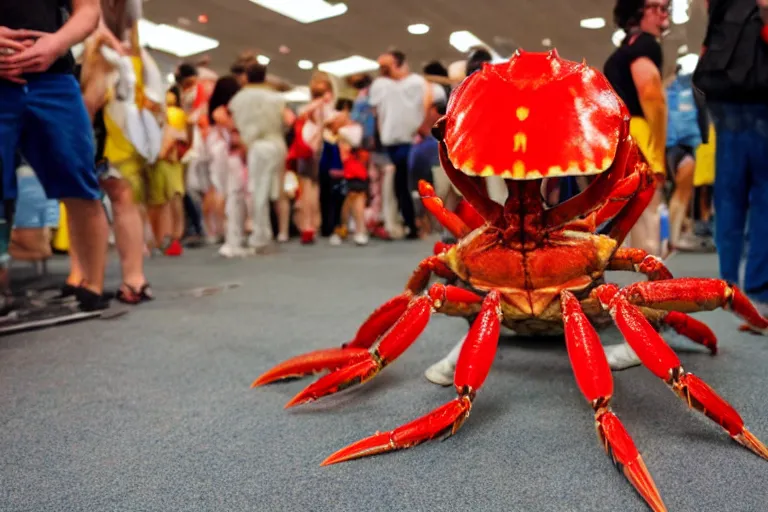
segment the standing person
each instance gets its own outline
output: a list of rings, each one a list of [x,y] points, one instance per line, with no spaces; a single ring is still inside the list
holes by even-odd
[[[300,110],[294,125],[295,134],[289,153],[288,159],[295,168],[299,180],[301,193],[299,204],[298,227],[301,233],[301,243],[306,244],[314,244],[316,231],[322,227],[321,202],[320,163],[324,149],[324,132],[326,124],[330,122],[335,112],[334,107],[335,95],[332,80],[327,74],[320,72],[313,75],[309,83],[311,102]],[[332,231],[334,226],[326,226],[325,231]]]
[[[669,9],[668,0],[618,0],[614,10],[614,19],[617,26],[626,32],[626,37],[604,64],[604,74],[626,105],[631,116],[630,133],[637,143],[641,152],[658,178],[659,185],[665,181],[665,156],[667,121],[667,107],[661,75],[663,64],[660,40],[662,33],[669,28]],[[662,196],[659,186],[653,199],[636,223],[629,236],[631,245],[654,255],[660,255],[661,248],[660,231],[660,220],[657,212]]]
[[[667,166],[674,185],[674,190],[669,200],[670,244],[672,250],[703,250],[703,245],[695,246],[696,239],[692,231],[683,237],[683,225],[689,211],[694,190],[694,175],[696,167],[695,154],[702,141],[702,131],[699,125],[700,111],[694,95],[691,75],[681,73],[682,66],[678,64],[675,78],[667,87],[668,111],[667,150],[666,148]]]
[[[630,115],[630,133],[657,178],[657,188],[651,201],[630,232],[629,240],[632,246],[644,250],[652,255],[661,256],[660,216],[658,211],[662,200],[662,189],[666,176],[665,152],[667,136],[667,107],[661,72],[663,65],[660,37],[669,27],[669,0],[617,0],[614,10],[614,20],[617,26],[626,32],[626,37],[604,64],[604,74],[628,108]],[[639,360],[627,343],[604,347],[612,369],[624,369],[639,364]]]
[[[714,191],[715,221],[715,236],[721,278],[734,284],[739,284],[739,270],[744,247],[747,216],[751,216],[749,223],[749,244],[747,250],[744,289],[764,316],[768,313],[768,224],[757,217],[768,211],[768,0],[710,0],[707,34],[704,43],[704,50],[694,75],[694,83],[704,94],[714,123],[717,142],[715,152],[716,169]]]
[[[381,141],[395,167],[395,190],[401,214],[408,230],[407,239],[418,239],[419,235],[415,220],[415,210],[409,187],[408,164],[408,156],[415,136],[432,104],[432,88],[421,75],[411,73],[407,64],[405,54],[395,49],[381,55],[378,60],[381,75],[374,80],[369,93],[369,100],[376,112]]]
[[[235,76],[225,76],[218,80],[213,90],[209,103],[208,114],[210,127],[206,140],[207,152],[210,157],[210,188],[207,194],[207,200],[211,205],[212,214],[209,218],[208,237],[214,238],[217,243],[225,236],[226,228],[226,203],[228,172],[227,162],[230,150],[231,131],[234,126],[228,108],[229,103],[241,87]]]
[[[141,56],[118,55],[113,52],[122,52],[122,44],[103,22],[100,27],[86,42],[81,75],[81,89],[97,140],[95,161],[100,173],[99,180],[111,203],[114,221],[113,225],[123,281],[115,297],[123,303],[136,304],[152,299],[153,295],[144,273],[143,260],[144,238],[144,224],[141,213],[143,186],[135,184],[144,180],[144,162],[126,136],[124,126],[118,126],[111,116],[125,120],[129,111],[138,106],[133,98],[144,96]],[[70,273],[62,290],[64,296],[74,293],[75,287],[82,278],[82,269],[76,247],[70,250]],[[116,78],[113,72],[115,67],[120,70]],[[126,21],[136,27],[130,16]],[[104,54],[118,60],[109,61]],[[117,100],[116,96],[124,96],[125,100]],[[137,34],[135,29],[133,33],[135,43]],[[138,71],[138,76],[134,76],[134,69]],[[139,91],[133,88],[134,81]],[[134,54],[140,51],[136,46]]]
[[[287,152],[284,135],[284,119],[286,107],[283,97],[265,84],[267,67],[256,63],[247,68],[248,85],[239,91],[230,101],[229,106],[235,125],[248,151],[248,159],[249,187],[253,228],[248,243],[251,249],[258,253],[264,253],[269,250],[273,239],[270,212],[270,198],[275,199],[279,196],[278,184],[282,181],[282,173],[284,169]]]
[[[33,167],[49,198],[61,199],[66,206],[70,224],[71,244],[80,256],[85,278],[78,284],[76,296],[82,310],[96,310],[108,308],[108,300],[102,295],[107,248],[108,227],[106,216],[100,200],[100,191],[94,161],[94,140],[91,126],[78,83],[73,74],[74,62],[70,48],[86,39],[96,28],[100,19],[99,0],[72,0],[68,20],[64,21],[64,2],[57,0],[26,0],[0,2],[0,155],[3,178],[3,194],[7,200],[16,196],[15,158],[17,147]]]
[[[147,204],[150,221],[156,244],[166,255],[177,256],[181,254],[181,245],[180,241],[183,236],[185,227],[183,201],[185,193],[183,165],[180,160],[180,149],[187,141],[187,126],[185,113],[178,105],[178,96],[170,89],[166,94],[165,117],[162,132],[162,141],[157,160],[148,171],[148,185]]]

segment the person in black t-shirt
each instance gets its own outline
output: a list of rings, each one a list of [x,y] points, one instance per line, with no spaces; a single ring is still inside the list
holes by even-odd
[[[627,33],[621,44],[607,60],[604,66],[604,74],[626,105],[631,116],[630,131],[641,152],[658,178],[658,185],[654,197],[629,233],[629,242],[632,247],[644,250],[652,255],[661,256],[660,216],[658,211],[662,198],[661,187],[666,177],[665,156],[667,120],[667,108],[661,73],[663,64],[661,47],[659,40],[669,26],[669,0],[617,0],[614,11],[614,22]],[[639,364],[639,360],[627,344],[605,347],[612,369],[621,369]]]
[[[94,163],[94,143],[91,125],[73,69],[72,46],[83,41],[98,25],[100,18],[99,0],[0,0],[0,111],[4,113],[0,121],[0,163],[3,173],[3,193],[8,200],[16,196],[14,159],[19,149],[35,171],[49,198],[61,199],[65,204],[70,222],[71,244],[81,259],[85,278],[75,293],[83,310],[105,309],[109,303],[102,294],[107,247],[108,224],[100,199],[101,195]]]

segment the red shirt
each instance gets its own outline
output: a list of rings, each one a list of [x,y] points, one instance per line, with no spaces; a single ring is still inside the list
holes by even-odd
[[[344,162],[344,179],[349,180],[367,180],[368,178],[367,169],[360,161],[353,157],[349,157]]]

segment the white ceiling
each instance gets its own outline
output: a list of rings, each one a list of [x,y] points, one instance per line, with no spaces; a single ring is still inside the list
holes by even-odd
[[[309,24],[303,24],[245,0],[144,0],[144,17],[152,22],[172,25],[216,39],[221,44],[208,54],[216,71],[225,73],[240,51],[250,49],[270,57],[269,72],[297,85],[306,85],[312,72],[298,68],[298,61],[304,59],[317,63],[359,55],[375,60],[380,53],[393,46],[405,52],[413,69],[418,70],[428,61],[438,58],[446,66],[464,55],[449,44],[450,33],[467,29],[506,57],[518,47],[531,51],[544,50],[543,40],[548,38],[563,58],[578,60],[586,58],[588,63],[599,68],[613,49],[612,0],[345,0],[349,10],[343,15]],[[693,0],[689,10],[690,22],[673,26],[664,43],[666,72],[673,70],[678,48],[684,44],[697,53],[703,38],[705,19],[703,0]],[[603,16],[608,23],[598,31],[580,28],[580,19]],[[407,25],[421,22],[430,26],[429,32],[423,35],[408,34]],[[182,59],[170,57],[162,61],[170,67]],[[200,14],[208,16],[208,23],[197,22]],[[288,47],[291,53],[281,54],[280,46]],[[199,58],[201,54],[188,58],[192,60]]]

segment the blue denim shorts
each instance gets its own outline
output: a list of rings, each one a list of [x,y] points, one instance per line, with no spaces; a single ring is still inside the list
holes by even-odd
[[[45,227],[57,228],[59,223],[59,206],[58,201],[47,198],[42,186],[35,175],[26,174],[18,176],[17,187],[18,191],[14,219],[14,228],[26,229],[43,228]]]
[[[4,199],[16,199],[16,161],[17,151],[21,152],[34,170],[48,198],[55,199],[66,198],[97,199],[101,196],[95,168],[95,151],[93,129],[81,95],[79,84],[72,74],[43,73],[29,76],[24,86],[0,80],[0,167],[2,171],[2,193]]]

